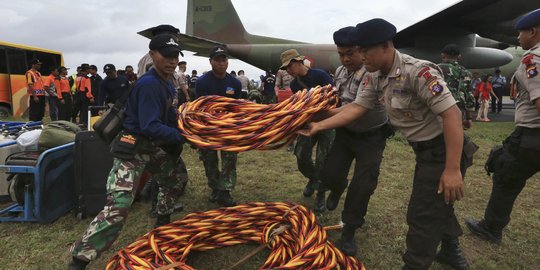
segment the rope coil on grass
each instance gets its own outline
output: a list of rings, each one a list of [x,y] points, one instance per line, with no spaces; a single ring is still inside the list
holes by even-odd
[[[281,103],[264,105],[241,99],[235,99],[219,96],[204,96],[192,102],[184,103],[179,109],[182,116],[178,121],[180,129],[185,137],[198,148],[239,152],[256,149],[261,150],[270,150],[279,148],[290,143],[296,136],[295,132],[314,115],[318,112],[334,108],[337,103],[337,93],[330,84],[323,87],[318,86],[309,91],[305,90],[300,91]]]
[[[186,264],[190,251],[205,251],[223,247],[249,243],[258,243],[265,244],[271,251],[267,259],[260,269],[338,269],[364,270],[363,264],[353,257],[346,256],[327,240],[326,229],[317,223],[315,215],[307,207],[290,203],[276,202],[263,203],[258,202],[201,212],[196,212],[187,215],[182,219],[161,227],[154,229],[117,253],[107,264],[106,270],[133,269],[182,269],[189,270],[196,269]]]

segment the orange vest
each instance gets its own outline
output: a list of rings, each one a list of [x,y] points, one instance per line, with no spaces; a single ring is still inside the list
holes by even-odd
[[[76,80],[76,87],[77,91],[86,92],[86,97],[89,99],[93,98],[93,96],[91,92],[91,82],[89,78],[85,76],[78,76]]]
[[[28,70],[26,73],[27,85],[33,87],[33,94],[37,96],[44,96],[45,94],[44,90],[44,86],[41,75],[38,71]],[[30,87],[27,88],[27,93],[31,95],[32,93],[31,91],[30,93]]]

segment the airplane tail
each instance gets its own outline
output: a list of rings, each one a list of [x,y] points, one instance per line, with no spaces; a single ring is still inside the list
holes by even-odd
[[[249,34],[244,27],[231,1],[229,0],[188,0],[186,23],[186,34],[192,36],[209,40],[225,44],[296,44],[301,42],[289,40]]]

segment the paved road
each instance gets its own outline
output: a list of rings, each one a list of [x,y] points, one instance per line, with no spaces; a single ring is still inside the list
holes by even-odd
[[[514,120],[515,109],[513,100],[508,99],[510,98],[506,96],[504,97],[503,98],[503,106],[502,110],[500,114],[492,113],[491,112],[491,107],[487,117],[494,122],[513,122]],[[476,115],[473,115],[473,119],[476,119]],[[478,121],[473,120],[477,123]]]

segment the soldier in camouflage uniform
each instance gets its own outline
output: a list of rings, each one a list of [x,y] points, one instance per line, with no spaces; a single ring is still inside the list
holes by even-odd
[[[457,104],[462,113],[464,130],[471,127],[472,119],[472,115],[475,111],[475,99],[470,89],[472,75],[464,66],[459,65],[458,61],[461,56],[459,48],[456,44],[448,44],[443,49],[441,53],[442,63],[438,64],[443,72],[444,78],[450,91],[457,102]]]
[[[177,125],[178,116],[174,105],[177,101],[177,96],[171,80],[181,52],[176,36],[169,34],[161,34],[152,38],[149,46],[154,65],[146,74],[137,81],[127,101],[123,129],[111,145],[111,152],[114,158],[113,166],[109,174],[107,184],[107,199],[105,207],[92,221],[81,239],[75,242],[71,248],[72,260],[68,269],[85,269],[88,263],[98,257],[100,253],[109,248],[117,237],[126,219],[141,177],[142,171],[149,170],[159,185],[156,227],[170,223],[170,215],[174,210],[175,202],[184,189],[185,175],[177,166],[180,158],[181,146],[184,139]]]

